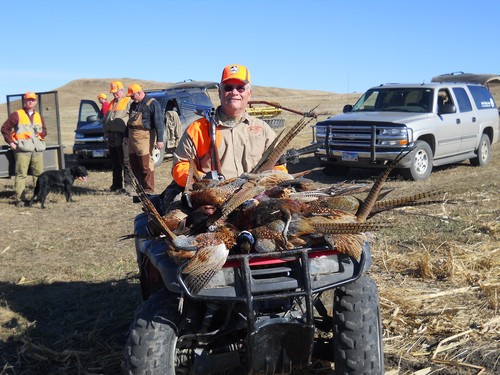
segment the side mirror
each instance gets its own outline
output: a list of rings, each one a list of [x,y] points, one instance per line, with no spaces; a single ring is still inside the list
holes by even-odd
[[[343,109],[343,113],[351,112],[353,107],[351,104],[348,104],[344,106]]]
[[[97,116],[95,115],[91,115],[86,118],[86,122],[90,122],[89,123],[93,122],[97,122],[98,120]]]

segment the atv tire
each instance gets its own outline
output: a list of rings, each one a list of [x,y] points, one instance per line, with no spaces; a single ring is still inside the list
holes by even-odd
[[[129,333],[125,348],[125,373],[131,375],[158,374],[175,375],[176,371],[175,365],[176,361],[177,325],[173,320],[178,316],[177,308],[165,288],[150,296],[148,300],[144,301],[133,322],[130,327]]]
[[[367,276],[363,275],[357,280],[336,289],[334,295],[334,313],[333,320],[335,375],[377,375],[384,374],[384,364],[382,334],[382,328],[379,299],[376,285],[372,279]]]

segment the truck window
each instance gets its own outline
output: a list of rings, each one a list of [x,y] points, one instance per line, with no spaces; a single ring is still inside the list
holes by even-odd
[[[473,97],[473,99],[478,110],[489,109],[497,107],[495,102],[493,98],[487,88],[483,86],[469,85],[468,87]]]
[[[468,96],[464,88],[453,88],[453,92],[456,98],[459,111],[462,112],[468,112],[472,111],[472,106]]]
[[[406,112],[413,112],[417,113],[426,112],[430,112],[431,105],[430,104],[432,96],[432,91],[427,88],[388,88],[386,89],[381,89],[377,96],[374,111],[381,111]]]
[[[82,103],[81,105],[79,121],[84,122],[86,122],[88,117],[91,116],[97,116],[99,112],[96,112],[96,107],[89,103]]]
[[[442,110],[442,106],[445,104],[449,104],[452,105],[454,104],[448,89],[440,89],[438,93],[437,102],[438,110],[441,114]]]
[[[379,94],[379,90],[370,90],[363,94],[360,98],[354,105],[352,111],[373,111],[375,108],[375,104],[377,100]]]

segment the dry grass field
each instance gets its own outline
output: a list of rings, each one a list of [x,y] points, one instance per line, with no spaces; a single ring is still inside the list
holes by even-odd
[[[110,193],[111,171],[104,169],[91,169],[88,182],[75,182],[75,203],[66,203],[63,194],[50,193],[45,211],[38,205],[32,208],[18,208],[12,205],[14,178],[0,180],[0,374],[121,374],[123,350],[129,324],[141,300],[133,240],[120,241],[119,237],[133,232],[133,219],[142,209],[128,197]],[[383,318],[386,374],[500,374],[500,143],[493,147],[493,161],[487,168],[472,167],[467,162],[436,169],[429,180],[417,183],[402,181],[396,174],[387,184],[394,189],[390,197],[402,196],[428,190],[440,190],[447,199],[447,204],[400,209],[381,214],[379,219],[392,223],[393,227],[379,232],[373,248],[373,264],[370,274],[378,283]],[[285,90],[276,88],[254,87],[254,100],[271,100],[291,108],[306,111],[317,105],[320,118],[340,112],[343,104],[354,102],[357,96],[311,91]],[[80,98],[93,98],[100,91],[107,91],[108,83],[104,80],[78,80],[59,89],[63,142],[67,147],[67,165],[74,163],[70,153]],[[328,177],[319,171],[308,176],[324,184],[334,184],[340,181],[372,182],[376,172],[361,170],[354,170],[341,178]],[[170,181],[170,162],[166,161],[157,171],[156,184],[159,193]],[[313,157],[303,157],[300,164],[290,166],[292,173],[318,166]],[[293,142],[293,147],[306,146],[311,140],[311,128],[306,128]],[[288,126],[298,120],[298,116],[286,114]],[[142,81],[145,88],[158,87],[159,83]],[[333,374],[327,367],[312,373]],[[2,122],[6,115],[4,106],[0,106]],[[122,79],[126,85],[133,80]]]

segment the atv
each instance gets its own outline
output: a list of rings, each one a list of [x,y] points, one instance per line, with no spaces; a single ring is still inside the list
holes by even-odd
[[[333,374],[384,374],[384,364],[380,307],[376,284],[367,274],[371,264],[370,244],[366,243],[359,261],[326,245],[300,248],[282,252],[237,254],[229,255],[224,266],[200,292],[194,294],[186,284],[182,265],[175,264],[166,252],[166,244],[162,239],[152,236],[147,213],[141,213],[135,218],[134,229],[143,301],[130,327],[125,352],[126,374],[305,374],[318,363],[327,363]],[[160,205],[160,199],[155,195],[151,199],[155,205]]]

